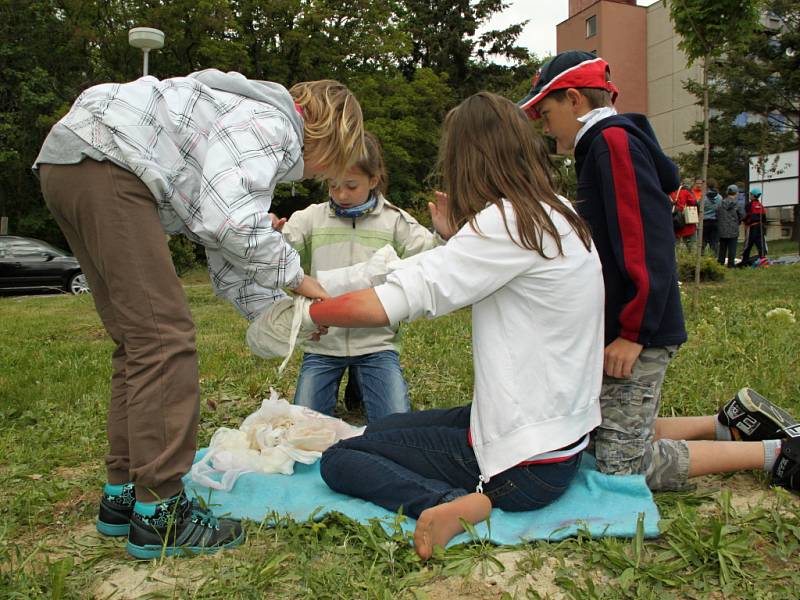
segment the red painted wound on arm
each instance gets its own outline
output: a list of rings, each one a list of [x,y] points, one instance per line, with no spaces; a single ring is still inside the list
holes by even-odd
[[[311,318],[316,324],[326,326],[351,327],[375,327],[388,325],[388,318],[374,291],[370,288],[349,293],[333,298],[313,303],[309,309]]]
[[[310,309],[310,315],[313,321],[319,325],[332,326],[347,326],[356,316],[358,312],[358,307],[354,302],[353,293],[349,293],[342,296],[317,302],[311,305]]]

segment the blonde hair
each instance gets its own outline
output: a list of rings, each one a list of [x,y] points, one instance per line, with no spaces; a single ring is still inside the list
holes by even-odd
[[[383,156],[381,145],[377,137],[369,131],[365,131],[364,139],[366,152],[364,156],[356,162],[355,166],[365,173],[369,178],[376,177],[378,182],[375,188],[383,194],[386,194],[388,185],[388,177]]]
[[[314,81],[297,83],[288,91],[302,110],[304,121],[304,159],[320,166],[323,178],[337,178],[365,155],[363,120],[361,108],[357,100],[347,87],[333,80]]]
[[[481,92],[470,97],[448,113],[444,122],[444,135],[440,148],[438,166],[443,189],[449,196],[449,223],[455,230],[467,223],[478,232],[475,216],[490,203],[500,208],[508,235],[521,247],[535,251],[547,259],[543,247],[545,234],[554,240],[559,254],[563,254],[561,236],[549,213],[560,213],[587,249],[591,249],[591,236],[588,227],[577,214],[557,198],[550,160],[541,137],[532,130],[523,111],[509,100],[488,92]],[[517,224],[517,238],[509,231],[502,199],[508,200],[515,212]]]

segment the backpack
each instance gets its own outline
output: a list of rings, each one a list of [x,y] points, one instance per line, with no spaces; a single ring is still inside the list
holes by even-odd
[[[675,230],[679,230],[685,227],[687,223],[685,218],[684,211],[678,210],[675,204],[672,211],[672,218],[673,226]]]

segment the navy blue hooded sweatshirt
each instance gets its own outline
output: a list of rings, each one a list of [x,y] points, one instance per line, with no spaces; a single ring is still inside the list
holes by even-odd
[[[598,122],[585,132],[575,149],[576,167],[578,178],[576,210],[588,223],[602,264],[605,286],[605,345],[620,337],[648,346],[680,345],[687,340],[678,285],[674,235],[668,194],[679,187],[678,168],[663,152],[647,119],[642,115],[632,113],[608,117]]]

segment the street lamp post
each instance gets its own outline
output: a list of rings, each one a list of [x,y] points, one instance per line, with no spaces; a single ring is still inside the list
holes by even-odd
[[[143,55],[143,76],[148,75],[148,60],[150,50],[163,48],[164,44],[164,32],[155,28],[141,27],[129,29],[128,39],[131,46],[142,49]]]

